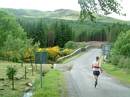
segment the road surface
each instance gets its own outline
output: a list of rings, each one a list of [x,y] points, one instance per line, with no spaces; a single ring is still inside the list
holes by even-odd
[[[104,74],[104,73],[100,75],[98,83],[97,88],[94,87],[94,79],[92,73],[91,65],[96,56],[101,54],[101,50],[99,49],[92,49],[90,50],[78,58],[71,61],[65,64],[68,65],[70,64],[74,66],[73,67],[71,70],[71,71],[66,72],[65,74],[68,85],[68,97],[130,97],[130,88],[119,83],[120,82],[116,80],[111,77]]]

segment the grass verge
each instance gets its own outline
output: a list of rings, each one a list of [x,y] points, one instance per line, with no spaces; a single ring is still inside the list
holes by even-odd
[[[111,75],[122,82],[122,83],[126,84],[130,84],[130,75],[129,77],[130,74],[126,72],[124,72],[126,71],[122,69],[115,66],[116,65],[107,64],[103,64],[102,66],[103,68],[106,72],[107,73]]]
[[[48,72],[43,79],[43,88],[40,87],[40,82],[38,79],[35,84],[35,89],[33,97],[66,97],[65,94],[66,96],[66,91],[64,90],[66,90],[64,77],[63,73],[57,70],[52,70]]]

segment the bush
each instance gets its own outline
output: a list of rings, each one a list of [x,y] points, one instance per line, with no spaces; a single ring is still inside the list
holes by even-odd
[[[124,55],[125,56],[130,57],[130,52],[129,54],[130,50],[130,37],[129,39],[130,35],[130,30],[126,32],[122,32],[118,37],[115,43],[114,42],[114,46],[112,50],[113,53],[116,54]],[[124,44],[125,44],[125,45],[124,46]]]
[[[121,60],[117,59],[119,60],[118,65],[118,67],[122,68],[125,67],[125,63],[124,65],[125,61],[125,57],[123,56],[119,59]]]
[[[130,58],[122,55],[118,55],[116,56],[112,56],[111,58],[111,62],[112,64],[117,66],[118,67],[123,69],[129,72],[130,72]]]
[[[48,53],[48,58],[54,61],[56,60],[56,58],[60,57],[60,48],[58,46],[54,46],[56,47],[48,48],[46,50]]]
[[[77,42],[69,41],[65,44],[65,48],[74,49],[78,48],[77,44],[75,43]]]
[[[119,61],[119,59],[122,57],[119,55],[112,55],[110,59],[110,60],[113,65],[118,65]]]
[[[65,48],[62,52],[62,56],[65,56],[71,54],[73,50],[71,49],[66,48],[66,50]]]
[[[7,75],[9,79],[13,79],[13,78],[16,74],[17,71],[16,68],[12,67],[13,66],[9,66],[7,67],[7,71],[6,75]]]
[[[86,42],[77,42],[69,41],[65,44],[65,48],[74,49],[76,49],[81,48],[86,46]]]

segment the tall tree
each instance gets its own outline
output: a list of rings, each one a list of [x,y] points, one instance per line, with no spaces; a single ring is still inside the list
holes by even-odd
[[[5,12],[4,11],[0,11],[0,43],[1,41],[0,46],[0,52],[2,52],[4,56],[5,55],[7,57],[11,57],[13,59],[19,59],[20,55],[20,53],[18,53],[22,50],[21,49],[25,48],[26,44],[27,46],[26,41],[28,40],[27,37],[26,31],[25,33],[23,29],[19,24],[14,17],[9,15]]]
[[[60,23],[56,23],[55,26],[55,44],[61,46],[59,47],[64,47],[64,44],[70,40],[72,40],[72,34],[73,36],[72,32],[72,28],[65,23],[63,22],[58,22]]]

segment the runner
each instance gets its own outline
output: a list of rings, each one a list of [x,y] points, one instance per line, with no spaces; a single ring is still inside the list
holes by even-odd
[[[95,80],[95,85],[94,83],[95,89],[98,83],[98,77],[100,74],[100,72],[102,72],[101,66],[99,61],[99,57],[97,55],[96,60],[97,61],[94,61],[92,65],[93,73]]]

